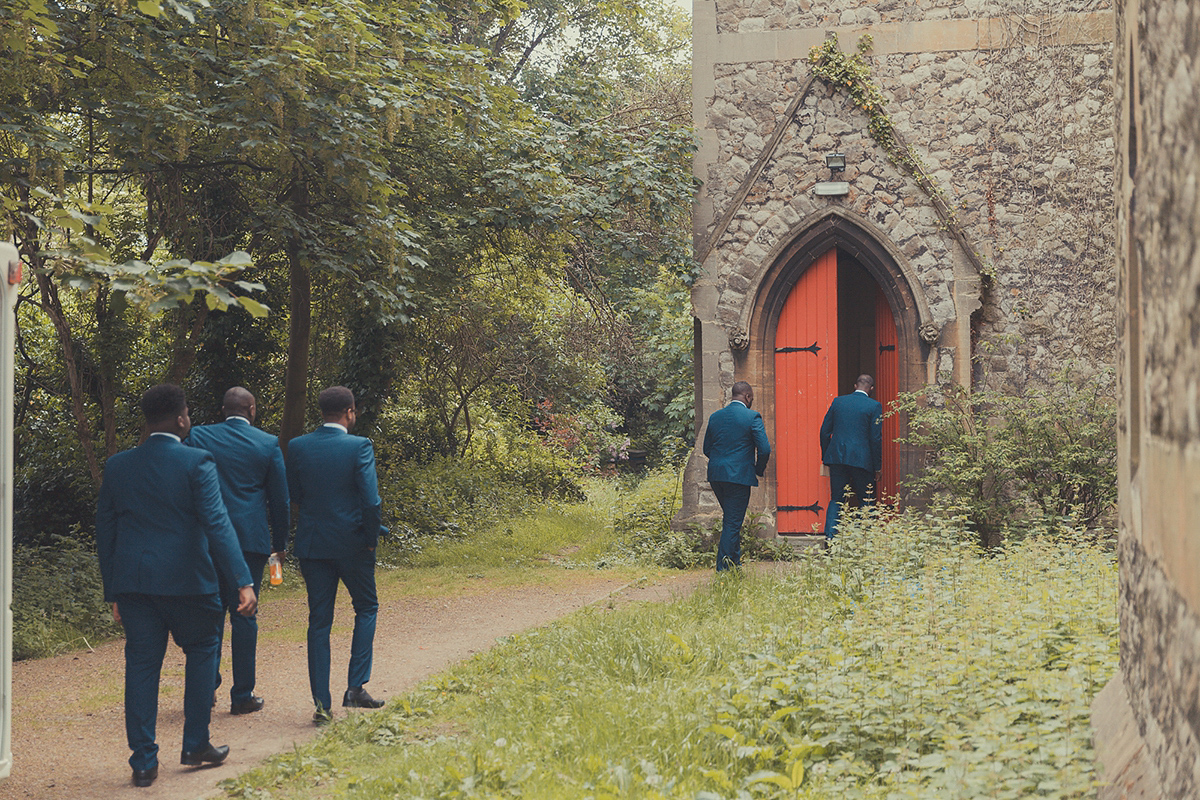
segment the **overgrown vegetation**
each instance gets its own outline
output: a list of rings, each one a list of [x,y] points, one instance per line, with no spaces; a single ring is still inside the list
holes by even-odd
[[[671,521],[680,508],[682,493],[682,477],[679,470],[664,470],[651,473],[621,497],[621,501],[613,516],[613,527],[617,537],[617,557],[651,563],[670,568],[685,569],[696,567],[713,567],[715,563],[714,540],[707,531],[694,528],[685,530],[672,530]]]
[[[693,188],[686,16],[661,1],[492,3],[472,0],[306,3],[293,0],[58,3],[20,0],[0,6],[0,52],[11,66],[0,81],[0,234],[15,239],[29,270],[18,301],[17,440],[18,540],[36,546],[76,529],[86,538],[105,458],[138,441],[137,397],[151,384],[166,380],[186,386],[195,423],[218,421],[220,396],[230,385],[245,385],[258,396],[259,424],[286,440],[318,422],[312,400],[320,388],[340,382],[357,393],[360,433],[373,437],[391,479],[395,527],[401,536],[439,534],[465,522],[443,512],[450,506],[510,511],[503,496],[578,497],[577,481],[633,450],[657,464],[678,460],[691,436],[690,204]],[[453,479],[446,498],[421,493],[420,473]]]
[[[613,527],[617,537],[614,559],[675,569],[710,568],[715,567],[715,552],[721,529],[721,520],[719,516],[705,522],[689,524],[684,530],[672,528],[672,520],[681,507],[683,474],[681,470],[663,468],[647,474],[621,494],[619,504],[613,515]],[[742,551],[744,560],[786,561],[796,558],[796,552],[789,542],[762,537],[763,522],[760,514],[748,514],[742,529]]]
[[[727,576],[685,601],[613,612],[595,608],[518,637],[439,676],[383,709],[333,725],[318,739],[224,785],[229,797],[465,798],[478,797],[880,798],[1087,797],[1095,790],[1088,718],[1090,700],[1117,668],[1116,568],[1112,554],[1085,539],[1033,537],[985,556],[965,539],[960,523],[912,514],[848,519],[830,555],[816,555],[770,577]]]
[[[1047,387],[1030,387],[1012,395],[993,390],[969,390],[951,383],[900,396],[895,407],[909,418],[908,442],[926,448],[927,458],[923,474],[909,477],[908,487],[932,494],[939,508],[950,515],[962,514],[984,545],[1037,532],[1058,533],[1082,528],[1100,536],[1113,529],[1112,518],[1117,498],[1116,403],[1112,395],[1111,376],[1103,375],[1077,383],[1066,371]]]
[[[89,541],[68,537],[60,538],[40,547],[18,546],[14,548],[13,559],[14,588],[13,595],[13,658],[17,660],[55,655],[70,649],[80,649],[118,634],[121,628],[113,621],[109,606],[104,602],[102,582],[94,548]]]

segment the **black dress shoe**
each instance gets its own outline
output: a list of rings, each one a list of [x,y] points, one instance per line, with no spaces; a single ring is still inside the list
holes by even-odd
[[[256,712],[262,709],[265,703],[262,698],[252,694],[250,697],[245,700],[231,703],[230,713],[234,715],[246,714]]]
[[[132,773],[132,782],[135,787],[148,787],[154,782],[158,775],[158,766],[157,765],[145,770],[134,769]]]
[[[206,749],[194,752],[183,751],[181,755],[181,764],[188,766],[200,766],[206,764],[218,764],[225,760],[229,752],[229,746],[214,746],[210,744]]]
[[[317,708],[313,716],[313,722],[315,726],[322,727],[329,724],[334,720],[330,710],[321,708]]]
[[[354,688],[350,688],[345,691],[342,707],[369,708],[379,708],[384,705],[384,701],[374,699],[362,686]]]

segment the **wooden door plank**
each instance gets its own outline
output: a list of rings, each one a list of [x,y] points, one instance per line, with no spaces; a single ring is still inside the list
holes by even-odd
[[[821,475],[819,429],[825,413],[837,390],[837,249],[831,249],[806,270],[790,293],[781,312],[776,333],[776,427],[777,529],[782,534],[808,534],[822,531],[829,500],[828,479]]]
[[[898,417],[886,415],[892,408],[898,392],[898,337],[893,313],[886,297],[881,290],[877,290],[875,308],[875,326],[878,343],[876,386],[875,397],[883,405],[885,413],[883,425],[883,459],[878,498],[882,502],[891,506],[897,493],[898,471],[898,449],[895,441],[898,434]]]

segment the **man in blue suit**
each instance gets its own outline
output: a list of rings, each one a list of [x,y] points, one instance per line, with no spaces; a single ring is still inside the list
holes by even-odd
[[[214,747],[209,740],[211,704],[218,663],[223,612],[218,591],[218,574],[238,591],[238,613],[254,615],[257,602],[251,579],[222,499],[215,464],[210,453],[181,444],[191,425],[184,391],[177,386],[165,384],[148,389],[141,401],[148,436],[141,445],[108,458],[97,505],[96,540],[106,602],[111,602],[114,618],[126,629],[125,718],[134,786],[149,786],[158,775],[158,747],[155,742],[159,680],[169,634],[185,652],[184,724],[181,763],[190,766],[221,763],[230,752],[227,746]]]
[[[825,528],[827,542],[835,536],[847,488],[852,492],[856,502],[868,506],[874,504],[877,479],[882,467],[882,405],[869,396],[874,387],[874,379],[864,373],[857,378],[854,392],[835,398],[825,416],[820,431],[823,463],[829,467],[831,497]]]
[[[718,547],[716,570],[721,572],[741,564],[741,530],[748,506],[751,488],[758,485],[758,477],[763,475],[770,455],[770,447],[761,415],[751,410],[754,392],[747,382],[739,381],[733,385],[731,403],[709,416],[702,450],[708,458],[707,478],[723,512],[722,532]]]
[[[370,680],[378,601],[375,580],[375,550],[381,530],[381,502],[378,492],[373,446],[367,438],[349,435],[357,418],[353,392],[337,385],[320,392],[318,403],[325,425],[288,443],[286,460],[289,489],[298,514],[294,548],[307,589],[309,612],[307,645],[310,688],[315,706],[314,723],[320,726],[332,720],[330,687],[330,634],[339,579],[351,595],[355,615],[344,707],[379,708],[384,702],[374,699],[363,686]]]
[[[243,556],[252,577],[256,597],[260,594],[263,571],[269,556],[273,552],[281,561],[285,555],[290,519],[289,497],[283,457],[277,438],[253,426],[256,414],[255,397],[244,387],[232,387],[225,393],[222,407],[225,423],[193,427],[186,443],[211,452],[215,461],[223,500],[237,534]],[[245,616],[236,613],[237,590],[221,580],[222,601],[230,612],[232,662],[231,713],[236,715],[260,711],[265,701],[253,693],[256,682],[256,645],[258,628],[256,615]]]

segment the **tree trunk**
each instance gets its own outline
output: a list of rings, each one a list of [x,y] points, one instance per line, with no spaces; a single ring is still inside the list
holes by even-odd
[[[101,346],[95,354],[98,367],[99,398],[106,457],[110,457],[117,452],[116,416],[115,408],[116,402],[116,386],[115,373],[107,346]],[[94,307],[99,335],[96,341],[103,342],[107,339],[103,334],[106,328],[114,323],[108,303],[111,294],[105,287],[97,290]]]
[[[180,309],[176,312],[176,321],[172,347],[172,359],[166,374],[166,382],[178,385],[182,385],[197,356],[199,342],[209,310],[206,304],[194,302],[188,306]],[[192,315],[190,325],[188,321],[189,313]]]
[[[307,263],[299,252],[299,248],[290,246],[288,250],[290,287],[289,308],[289,329],[285,375],[285,396],[279,441],[285,454],[289,440],[302,434],[304,430],[307,395],[307,377],[311,330],[311,277]]]
[[[71,397],[71,407],[80,444],[94,485],[98,489],[101,483],[102,471],[96,452],[92,434],[92,422],[87,412],[83,380],[69,323],[64,312],[56,287],[50,277],[40,270],[30,270],[36,273],[43,309],[50,318],[58,337],[63,358],[63,364]]]
[[[296,248],[289,247],[289,275],[290,279],[289,318],[289,333],[285,374],[285,394],[280,436],[280,444],[286,453],[287,442],[303,433],[307,399],[307,375],[311,328],[311,278],[307,264]]]

